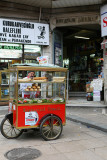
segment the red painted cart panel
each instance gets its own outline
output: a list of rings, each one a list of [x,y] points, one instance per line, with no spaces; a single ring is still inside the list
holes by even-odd
[[[37,105],[39,104],[35,105],[31,105],[25,104],[27,105],[18,106],[13,109],[13,123],[16,128],[32,128],[40,125],[41,121],[45,116],[49,114],[53,114],[57,116],[62,120],[62,124],[64,125],[66,120],[65,117],[65,104],[49,104]]]

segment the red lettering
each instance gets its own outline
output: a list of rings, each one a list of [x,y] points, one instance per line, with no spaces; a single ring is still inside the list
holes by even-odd
[[[26,119],[26,121],[34,121],[36,119]]]
[[[103,24],[104,22],[103,27],[107,27],[107,18],[106,16],[103,20]]]

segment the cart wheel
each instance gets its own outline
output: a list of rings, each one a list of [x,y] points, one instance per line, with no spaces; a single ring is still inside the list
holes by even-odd
[[[19,129],[17,129],[12,125],[7,117],[6,117],[2,120],[1,125],[1,132],[4,137],[8,139],[13,139],[18,137],[22,134],[23,130]]]
[[[49,116],[45,118],[42,122],[40,126],[40,130],[41,136],[44,138],[42,139],[49,140],[55,140],[56,139],[61,135],[63,127],[62,125],[62,121],[56,116]]]

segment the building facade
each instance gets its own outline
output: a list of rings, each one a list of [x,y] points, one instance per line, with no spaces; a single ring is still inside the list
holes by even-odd
[[[77,3],[66,1],[61,2],[48,0],[45,4],[41,2],[37,1],[36,2],[32,1],[28,1],[22,0],[21,2],[18,0],[16,4],[13,0],[8,0],[0,2],[0,18],[15,20],[24,21],[35,23],[40,23],[49,24],[49,45],[45,46],[41,46],[41,55],[49,56],[49,63],[60,64],[60,66],[64,65],[63,62],[64,58],[66,62],[69,58],[69,68],[75,68],[70,71],[71,77],[71,86],[72,86],[71,90],[77,91],[85,91],[86,83],[97,75],[94,74],[100,75],[101,67],[105,68],[104,69],[104,74],[106,75],[106,59],[105,55],[103,53],[103,49],[100,53],[99,44],[104,40],[101,37],[101,22],[100,9],[102,5],[106,4],[105,0],[96,1],[92,2],[88,1],[86,2],[81,0]],[[95,66],[95,71],[94,73],[91,60],[90,55],[92,56],[94,53],[98,60],[100,57],[99,64],[99,70],[96,71],[97,64],[96,59],[94,60]],[[79,40],[74,38],[75,36],[88,37],[90,38],[90,41],[83,40]],[[106,93],[106,77],[104,75],[104,79],[105,95]],[[105,103],[107,103],[106,94],[104,97]],[[82,83],[84,86],[80,87]],[[82,60],[78,62],[78,59]],[[104,62],[101,62],[103,58]],[[82,64],[79,67],[78,64]],[[76,90],[77,87],[80,90]]]

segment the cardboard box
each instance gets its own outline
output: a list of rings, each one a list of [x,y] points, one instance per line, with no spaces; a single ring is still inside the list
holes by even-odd
[[[89,88],[86,88],[86,92],[93,92],[93,87]]]

